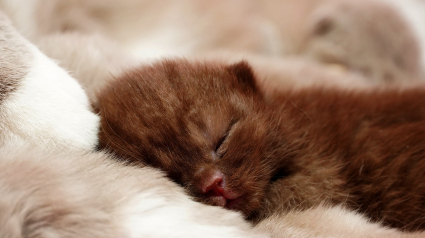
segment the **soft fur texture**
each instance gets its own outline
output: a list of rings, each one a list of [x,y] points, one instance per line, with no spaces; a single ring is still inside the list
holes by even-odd
[[[23,148],[16,152],[16,147],[0,148],[0,211],[0,236],[5,238],[70,237],[104,238],[109,237],[135,238],[140,237],[267,237],[253,231],[239,214],[214,207],[204,205],[190,200],[179,187],[167,179],[163,178],[162,173],[150,168],[134,168],[115,162],[105,154],[99,153],[94,154],[49,152]]]
[[[241,216],[235,213],[193,202],[184,195],[179,187],[163,177],[162,173],[150,168],[134,168],[113,161],[111,157],[101,153],[86,154],[82,153],[62,153],[55,151],[48,152],[24,147],[16,153],[16,147],[0,148],[0,191],[2,195],[0,199],[0,236],[9,238],[58,237],[64,238],[71,237],[103,237],[267,237],[267,232],[276,238],[291,237],[295,238],[346,237],[421,237],[421,233],[409,234],[387,229],[376,224],[368,223],[366,219],[356,214],[337,207],[332,208],[321,206],[301,212],[293,212],[283,215],[270,217],[258,224],[254,230],[242,220]]]
[[[111,158],[101,153],[89,154],[68,151],[68,149],[88,150],[93,148],[97,142],[98,117],[90,111],[87,98],[80,86],[65,72],[24,39],[15,31],[6,17],[2,15],[0,20],[1,32],[1,92],[1,139],[2,147],[0,151],[0,237],[10,238],[63,237],[221,237],[267,237],[256,233],[237,214],[192,202],[177,185],[162,177],[161,173],[148,168],[142,170],[131,168],[119,163],[114,163]],[[67,153],[56,152],[67,148]],[[36,145],[41,149],[28,149]]]
[[[114,163],[113,159],[102,153],[90,153],[97,143],[99,117],[91,112],[87,96],[76,81],[16,32],[5,15],[0,15],[0,49],[1,53],[0,102],[1,127],[0,170],[0,237],[10,238],[67,237],[205,237],[268,237],[252,230],[239,214],[197,203],[189,199],[183,190],[153,169],[147,168],[142,170],[129,167],[122,163]]]
[[[365,217],[339,206],[332,207],[322,205],[300,212],[292,211],[285,215],[274,215],[264,220],[255,227],[260,231],[266,231],[271,234],[273,238],[301,238],[310,237],[333,238],[339,237],[362,238],[419,238],[425,236],[425,232],[408,233],[399,231],[395,229],[384,228],[378,224],[369,222]]]
[[[42,37],[37,41],[37,45],[43,53],[57,61],[60,66],[68,70],[73,75],[86,91],[92,103],[96,101],[95,93],[102,89],[105,84],[128,68],[134,67],[138,62],[130,56],[125,53],[119,45],[103,36],[98,34],[85,34],[77,32],[59,33],[52,34]]]
[[[6,16],[1,13],[0,18],[0,62],[0,138],[0,145],[13,144],[18,144],[24,141],[50,148],[60,147],[64,148],[93,149],[97,143],[97,135],[99,123],[99,117],[92,112],[87,96],[79,84],[62,69],[44,55],[34,46],[17,33]]]
[[[340,204],[365,214],[374,221],[407,230],[424,229],[425,191],[424,175],[425,163],[422,145],[424,141],[422,127],[425,117],[422,98],[425,94],[425,88],[399,90],[393,89],[354,91],[315,88],[293,91],[289,90],[271,103],[266,103],[256,85],[255,78],[246,62],[227,66],[211,63],[193,63],[178,60],[160,62],[149,67],[141,67],[125,74],[109,85],[99,96],[96,110],[101,117],[100,147],[114,151],[119,157],[140,165],[150,165],[165,171],[169,177],[183,186],[198,200],[211,205],[218,205],[243,212],[246,217],[255,221],[261,220],[276,212],[281,213],[313,207],[327,201],[333,204]]]
[[[112,63],[102,58],[100,61],[104,61],[98,65],[106,66],[112,66],[107,71],[99,70],[97,63],[95,61],[100,60],[96,56],[97,48],[95,48],[100,46],[93,47],[94,53],[87,52],[86,56],[95,60],[91,61],[86,61],[94,64],[94,66],[87,64],[80,63],[82,64],[78,66],[78,56],[74,58],[72,53],[70,57],[67,53],[74,51],[79,49],[79,44],[74,44],[74,40],[83,42],[84,45],[87,41],[89,46],[91,44],[96,45],[91,40],[91,36],[90,36],[83,40],[78,36],[75,37],[73,34],[57,35],[50,37],[44,38],[46,33],[69,31],[69,30],[76,31],[88,32],[97,31],[101,31],[107,35],[111,33],[114,35],[114,29],[121,33],[122,25],[117,23],[114,18],[114,17],[118,16],[118,18],[126,15],[129,12],[126,10],[122,11],[118,10],[116,1],[101,1],[98,3],[95,1],[59,1],[51,0],[53,1],[44,1],[40,4],[36,1],[29,1],[23,0],[19,1],[3,0],[0,3],[0,7],[7,11],[12,17],[15,23],[17,24],[20,31],[41,46],[49,44],[49,41],[54,43],[66,41],[64,44],[65,45],[69,42],[71,46],[76,47],[76,49],[62,48],[57,51],[53,50],[52,56],[61,60],[65,59],[66,60],[59,63],[66,65],[68,69],[72,70],[74,75],[80,79],[84,86],[91,90],[96,90],[97,86],[103,85],[103,81],[98,81],[98,79],[107,79],[111,78],[108,72],[120,72],[121,69],[115,68],[120,60],[115,57],[116,55],[114,51],[111,55]],[[79,133],[78,130],[68,130],[61,128],[62,131],[59,130],[59,132],[53,128],[59,128],[57,123],[52,123],[51,118],[55,115],[51,115],[49,111],[39,111],[41,107],[36,107],[32,106],[28,108],[23,107],[24,109],[20,111],[16,111],[15,109],[24,105],[28,102],[32,102],[33,96],[37,95],[36,90],[31,91],[27,89],[22,95],[29,95],[25,100],[21,99],[16,102],[18,103],[12,104],[17,106],[12,106],[13,109],[11,114],[7,114],[8,119],[10,115],[14,115],[13,119],[18,119],[16,122],[11,120],[6,122],[10,124],[13,129],[12,133],[8,133],[10,132],[5,130],[2,133],[2,138],[11,137],[15,138],[19,138],[18,140],[12,139],[14,140],[7,139],[7,141],[17,144],[16,140],[17,141],[37,141],[38,143],[48,145],[47,147],[50,147],[58,145],[62,146],[67,143],[67,145],[86,148],[92,147],[94,143],[88,138],[77,138],[75,134],[74,135],[67,134],[68,133]],[[195,52],[198,48],[202,51],[208,52],[212,49],[221,49],[221,47],[225,48],[227,47],[233,50],[254,50],[254,52],[258,52],[270,54],[272,52],[276,52],[280,48],[279,43],[275,40],[269,40],[274,39],[276,32],[272,27],[267,28],[268,25],[263,22],[260,24],[262,27],[266,26],[266,31],[262,32],[257,30],[248,29],[245,33],[239,35],[243,39],[249,39],[242,44],[240,40],[232,41],[227,41],[228,37],[234,38],[234,33],[240,31],[234,31],[235,27],[239,27],[237,23],[233,25],[233,23],[229,25],[227,20],[223,19],[224,26],[226,26],[225,30],[218,28],[217,32],[226,32],[230,34],[210,34],[210,36],[218,35],[218,37],[211,40],[209,39],[205,39],[205,43],[198,43],[195,47],[189,42],[186,48],[178,46],[179,50],[177,53],[182,53],[180,50],[185,49],[185,52]],[[6,54],[12,52],[16,50],[8,51],[10,49],[14,49],[22,47],[19,43],[16,45],[7,43],[5,48],[0,48],[2,52],[2,66],[6,66],[1,69],[2,79],[7,79],[7,81],[3,81],[0,88],[1,92],[0,100],[7,99],[9,95],[13,95],[13,93],[20,87],[17,83],[22,77],[22,75],[25,75],[29,72],[27,71],[36,72],[41,69],[40,65],[45,65],[49,66],[45,69],[42,69],[42,74],[34,77],[37,79],[33,80],[33,85],[37,85],[41,78],[45,78],[47,72],[53,71],[55,75],[63,76],[65,78],[69,78],[69,76],[65,77],[63,71],[53,64],[36,50],[32,50],[26,57],[25,59],[29,59],[33,57],[28,55],[34,54],[39,63],[36,66],[28,67],[30,61],[22,60],[22,55],[26,54],[25,51],[18,50],[18,54],[13,53],[11,54]],[[327,237],[333,234],[331,230],[327,229],[321,229],[323,224],[314,222],[308,224],[312,226],[306,231],[299,231],[303,228],[296,225],[294,226],[289,225],[290,223],[285,227],[289,230],[279,230],[283,228],[278,224],[282,224],[280,219],[284,220],[287,218],[281,218],[287,216],[280,216],[271,218],[265,221],[271,221],[273,225],[272,227],[265,225],[267,230],[271,229],[276,233],[273,235],[280,235],[284,234],[297,236],[298,235],[309,235],[323,237],[323,236]],[[327,214],[332,213],[336,215],[331,217],[338,217],[338,219],[346,219],[351,221],[350,217],[355,216],[349,212],[342,210],[338,208],[329,208],[324,209],[320,208],[316,210],[312,209],[313,213],[322,218]],[[368,235],[372,234],[376,234],[381,235],[385,237],[390,234],[399,235],[397,232],[391,233],[386,231],[378,226],[374,225],[370,225],[369,227],[374,229],[370,230],[366,229]],[[124,3],[124,8],[130,9],[134,9],[137,14],[142,16],[147,14],[140,14],[139,8],[134,8],[133,4],[137,1],[127,0],[129,1],[122,1],[119,3]],[[14,155],[10,152],[6,152],[11,158],[23,156],[21,157],[29,156],[29,158],[33,158],[32,156],[42,155],[36,152],[35,151],[35,155],[27,155],[25,151]],[[92,229],[87,230],[88,233],[99,234],[102,238],[110,234],[114,234],[114,229],[109,226],[105,229],[112,232],[110,233],[98,233]],[[158,42],[158,39],[169,39],[167,34],[164,34],[156,32],[156,38],[154,37],[150,38],[151,42]],[[51,105],[54,101],[63,102],[56,96],[49,100],[44,100],[42,104],[37,102],[37,105]],[[48,222],[48,224],[54,226],[59,227],[59,229],[52,232],[66,233],[68,229],[66,225],[64,226],[56,226],[57,224]],[[209,16],[205,22],[214,22],[214,14],[221,15],[222,10],[218,9],[215,13]],[[138,231],[135,231],[139,229],[134,227],[138,227],[138,222],[137,225],[128,225],[128,231],[142,232],[142,233],[147,231],[143,229]],[[70,123],[69,119],[73,117],[65,113],[59,120],[62,120]],[[246,25],[246,21],[244,11],[241,11],[241,22]],[[118,15],[110,14],[106,14],[102,16],[102,12],[104,13],[105,8],[108,11],[117,12]],[[362,221],[357,224],[361,224],[356,230],[358,231],[360,226],[363,226],[366,220],[361,217],[357,217]],[[342,235],[346,237],[351,234],[354,238],[356,234],[351,233],[350,229],[346,228],[347,234]],[[366,38],[361,38],[361,40],[366,40],[362,44],[364,43],[366,49],[368,44],[372,44],[375,42],[368,42]],[[148,40],[148,43],[142,41],[142,45],[150,49],[152,48]],[[10,39],[13,39],[13,33],[11,38],[9,34],[4,37],[5,41],[11,41]],[[289,221],[297,221],[298,218],[292,216],[288,216]],[[140,50],[140,48],[130,44],[128,49],[134,50],[135,48]],[[154,236],[160,234],[160,231],[156,230],[151,232]],[[338,227],[336,226],[327,226],[330,228],[336,228],[337,231],[342,224],[339,223]],[[49,155],[43,155],[49,158],[53,158],[57,156],[57,154]],[[262,68],[266,73],[269,73],[267,61],[264,61],[267,65],[266,69]],[[52,134],[52,130],[43,130],[39,131],[39,128],[45,128],[54,129]],[[150,8],[148,3],[148,7],[143,9],[154,9],[156,8],[155,4]],[[347,15],[348,18],[353,17],[351,20],[355,19],[357,15]],[[112,23],[112,27],[108,30],[108,25],[105,29],[105,21],[107,25]],[[401,34],[402,37],[406,36],[408,40],[411,35],[407,34]],[[373,65],[368,65],[372,68],[372,72],[375,72],[375,65],[371,64]],[[378,75],[385,75],[386,71],[378,72],[377,76]],[[25,118],[25,115],[39,115],[34,117]],[[36,218],[36,222],[42,222],[46,220]],[[278,10],[279,8],[272,6],[268,9]],[[44,90],[39,87],[30,86],[30,88],[37,88],[37,90]],[[106,20],[102,18],[106,16],[114,16]],[[172,44],[176,44],[176,38],[172,38]],[[60,111],[64,109],[60,105],[56,110]],[[258,46],[265,43],[267,47],[263,48]],[[242,4],[248,6],[253,6],[248,4],[244,1],[242,1]],[[237,18],[231,10],[232,13],[231,18],[233,19]],[[29,200],[25,202],[28,202],[31,204],[30,200],[38,195],[33,197],[29,196]],[[50,52],[48,46],[42,50],[46,50],[46,52]],[[122,34],[118,34],[124,36],[124,43],[125,41],[125,37],[128,37],[128,35]],[[89,71],[92,67],[99,71]],[[158,25],[164,26],[164,24],[167,25],[166,21]],[[74,87],[67,85],[66,90],[70,90],[68,89]],[[300,219],[304,219],[303,215],[300,212]],[[34,110],[40,112],[40,114],[34,114]],[[65,174],[64,179],[65,180],[70,179]],[[79,112],[74,111],[73,115],[77,115]],[[96,209],[96,206],[91,206],[90,204],[90,208]],[[199,225],[197,223],[191,225],[191,227]],[[96,227],[95,223],[87,223],[95,226],[92,227]],[[183,9],[184,15],[186,15],[187,11]],[[156,50],[154,53],[155,54],[159,52],[164,52]],[[10,59],[12,63],[9,65],[7,64]],[[208,29],[208,33],[212,33],[211,29]],[[258,35],[258,33],[265,33],[265,35]],[[63,137],[67,137],[69,135],[71,139],[67,138],[63,139]],[[359,32],[361,32],[365,29],[360,28]],[[154,16],[156,13],[152,15],[154,18],[161,15]],[[110,45],[108,42],[105,46],[109,47]],[[23,125],[23,127],[15,127],[18,125]],[[93,133],[92,131],[85,135],[89,135]],[[206,28],[200,23],[201,28]],[[242,33],[247,29],[242,28]],[[134,32],[146,32],[144,31],[131,31]],[[301,63],[302,67],[306,67],[307,66]],[[377,64],[378,70],[382,70],[378,66],[380,65]],[[253,35],[259,36],[258,37],[252,38]],[[413,48],[415,47],[413,44],[409,46]],[[68,192],[72,192],[72,186]],[[74,212],[80,212],[77,208]],[[93,217],[96,217],[95,213],[92,213]],[[136,219],[144,219],[146,218],[140,217]],[[11,222],[14,220],[8,220],[5,222]],[[56,90],[50,90],[47,94],[51,92]],[[95,125],[91,122],[89,126]],[[188,42],[185,39],[184,43],[186,44]],[[261,224],[266,224],[262,222],[259,227],[263,226]],[[205,14],[201,10],[201,15]],[[256,21],[255,17],[251,21]],[[154,33],[155,33],[155,28],[152,28]],[[186,33],[181,35],[191,35]],[[13,40],[13,42],[20,42],[19,40],[17,41]],[[106,190],[106,194],[111,191]],[[86,219],[91,219],[89,215]],[[10,230],[5,230],[5,232],[10,232]],[[330,41],[334,40],[331,36]],[[84,107],[83,111],[87,109],[85,106]],[[231,5],[235,3],[230,3],[227,5]],[[127,16],[132,16],[132,14],[128,14]],[[393,39],[396,41],[399,39],[395,38]],[[100,55],[105,53],[101,51]],[[67,132],[64,134],[61,134],[61,132]],[[87,212],[81,212],[86,215]],[[120,15],[123,11],[125,14]],[[161,7],[161,3],[157,5]],[[175,17],[170,21],[174,21]],[[222,44],[226,42],[230,44]],[[350,57],[355,59],[358,57]],[[274,59],[273,61],[268,61],[275,63]],[[351,65],[343,65],[345,67]],[[345,77],[341,77],[341,79],[345,79]],[[16,136],[16,134],[20,134],[20,136]],[[38,161],[37,157],[34,161]],[[79,175],[75,175],[78,177],[83,175]],[[12,181],[13,185],[16,181]],[[293,10],[288,10],[289,13]],[[396,46],[395,50],[399,49]],[[82,52],[81,56],[82,55],[86,52]],[[294,78],[299,79],[299,76]],[[338,233],[339,236],[343,233]],[[95,17],[93,19],[93,12]],[[87,75],[94,75],[92,77]],[[95,99],[94,96],[90,98]],[[34,132],[31,130],[35,128]],[[11,193],[12,198],[13,197],[13,193]],[[43,231],[43,228],[41,228],[44,233],[46,230]],[[82,236],[87,237],[86,234]],[[278,13],[282,16],[281,12]],[[292,22],[290,21],[283,21],[286,22]],[[138,52],[144,52],[142,51],[135,51]],[[32,126],[35,121],[34,127]],[[79,156],[77,155],[70,155],[73,156]],[[207,8],[209,6],[203,6]],[[343,34],[342,37],[346,37]],[[44,39],[48,39],[45,42]],[[342,62],[336,62],[339,64]],[[275,67],[279,69],[279,66]],[[88,84],[84,84],[85,81]],[[94,94],[90,94],[91,97]],[[13,172],[13,169],[9,170]],[[164,214],[168,214],[166,211]],[[80,224],[74,224],[78,226]],[[84,229],[84,223],[82,227]],[[25,8],[22,7],[24,4]],[[109,55],[107,53],[104,55]],[[64,105],[68,103],[67,101]],[[84,105],[87,103],[82,103]],[[47,125],[47,127],[42,127]],[[58,142],[56,145],[56,140]],[[131,222],[127,224],[132,224]],[[86,58],[82,57],[81,59]],[[302,6],[302,2],[300,5]],[[146,10],[149,12],[150,10]],[[251,24],[247,24],[248,26]],[[196,30],[193,32],[197,32]],[[7,59],[6,61],[3,59]],[[40,122],[40,124],[36,123]],[[129,18],[133,19],[132,17]],[[141,3],[143,2],[139,1]],[[174,7],[170,6],[172,8]],[[190,10],[189,13],[190,16]],[[178,16],[180,15],[176,14]],[[34,73],[36,75],[38,74]],[[395,78],[397,80],[399,79]]]

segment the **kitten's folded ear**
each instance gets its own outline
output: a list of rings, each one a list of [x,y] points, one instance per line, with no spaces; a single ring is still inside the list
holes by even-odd
[[[255,93],[259,92],[257,88],[255,76],[253,71],[250,65],[246,61],[242,61],[231,65],[227,67],[227,70],[236,77],[238,85],[242,87],[240,88],[245,92],[251,93]]]

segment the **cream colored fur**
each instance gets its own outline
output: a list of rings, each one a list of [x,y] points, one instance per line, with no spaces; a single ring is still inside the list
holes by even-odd
[[[365,217],[352,211],[349,211],[339,206],[334,207],[326,206],[321,206],[300,212],[293,211],[283,216],[276,216],[268,218],[257,225],[256,230],[270,232],[273,238],[302,238],[306,237],[335,238],[341,237],[348,238],[414,238],[425,237],[425,232],[409,233],[404,233],[397,230],[383,227],[378,224],[369,222]]]
[[[26,148],[16,152],[16,144],[36,143],[48,148],[63,147],[91,148],[95,142],[92,136],[96,133],[97,118],[89,110],[87,99],[81,89],[70,76],[13,31],[9,31],[19,39],[17,43],[26,50],[18,51],[17,60],[24,55],[30,55],[19,67],[17,79],[22,79],[22,86],[7,97],[2,110],[2,141],[15,146],[0,150],[0,212],[0,237],[21,237],[23,229],[28,237],[153,237],[244,237],[257,236],[245,222],[235,213],[195,203],[188,199],[178,187],[166,179],[162,178],[162,174],[151,169],[136,169],[112,162],[105,154],[94,154],[44,152]],[[93,18],[87,9],[99,7],[98,1],[65,1],[61,2],[47,1],[44,6],[49,14],[42,16],[31,10],[34,4],[21,13],[16,2],[2,0],[0,6],[11,14],[19,29],[75,75],[91,93],[112,77],[108,74],[119,74],[125,65],[115,61],[115,49],[99,51],[96,36],[62,35],[47,35],[67,29],[76,29],[82,32],[97,31],[113,35],[120,31],[119,26],[104,24],[109,21],[114,22],[113,14],[106,20],[100,16]],[[256,229],[272,233],[274,237],[409,237],[422,234],[403,234],[368,222],[364,217],[340,208],[321,207],[303,212],[295,212],[282,217],[271,218],[259,224]],[[263,52],[273,52],[280,47],[270,43],[276,32],[272,26],[265,41],[260,37],[239,46],[234,42],[224,47],[236,47],[236,50],[259,49]],[[228,34],[223,38],[206,39],[207,44],[183,47],[178,53],[201,51],[226,41]],[[60,19],[51,25],[24,23],[32,17],[46,23],[48,19]],[[52,11],[69,7],[82,18],[72,18],[73,14],[60,15],[61,11]],[[152,28],[152,42],[162,38],[164,33]],[[71,53],[79,50],[81,45],[91,45],[93,50],[83,51],[77,56]],[[70,46],[62,49],[48,49],[55,41]],[[103,6],[112,11],[116,2],[104,0]],[[177,49],[186,38],[171,38]],[[266,60],[252,56],[254,62],[268,65]],[[124,7],[132,7],[135,1],[122,1]],[[160,5],[141,3],[147,4],[144,9],[156,9]],[[152,13],[148,18],[164,23]],[[261,46],[262,41],[273,47],[269,49]],[[124,55],[123,59],[133,64],[133,60]],[[130,48],[139,50],[138,46],[129,44]],[[117,18],[125,16],[117,10]],[[178,36],[187,32],[173,32]],[[82,59],[93,60],[86,64]],[[248,35],[257,33],[248,31]],[[21,5],[26,0],[19,0]],[[106,42],[105,46],[114,45]],[[145,41],[142,45],[149,46]]]
[[[71,153],[49,152],[23,148],[17,151],[15,147],[0,148],[0,237],[8,238],[65,237],[103,238],[110,237],[134,238],[143,237],[268,237],[254,232],[239,214],[216,207],[207,206],[190,200],[178,186],[164,177],[159,171],[149,168],[138,168],[126,166],[102,153]]]
[[[59,147],[66,148],[93,149],[97,143],[97,135],[100,118],[91,111],[88,99],[80,85],[61,68],[49,59],[34,46],[16,32],[5,15],[0,14],[0,38],[5,39],[0,42],[1,46],[0,71],[3,75],[0,79],[0,85],[12,85],[14,90],[5,90],[1,92],[3,100],[0,105],[0,145],[13,144],[24,142],[29,142],[49,148]]]
[[[257,230],[267,233],[271,233],[273,237],[292,237],[296,238],[307,237],[351,237],[355,238],[360,237],[418,237],[418,234],[407,234],[385,228],[377,224],[371,223],[365,218],[353,212],[348,211],[338,207],[324,207],[326,206],[302,212],[293,212],[287,215],[280,217],[273,217],[266,220],[256,226]],[[254,67],[259,67],[258,70],[268,67],[275,67],[274,75],[269,72],[260,71],[264,78],[261,84],[269,94],[273,90],[282,89],[296,85],[302,87],[318,83],[322,80],[329,80],[328,85],[341,86],[345,83],[352,87],[355,83],[355,80],[363,80],[353,75],[349,75],[342,68],[342,71],[317,65],[316,63],[293,59],[289,59],[285,61],[285,68],[279,68],[279,64],[274,66],[269,64],[272,62],[257,57],[253,57]],[[88,62],[85,63],[84,59],[91,59],[80,55],[86,55],[90,50],[83,50],[86,46],[84,42],[77,39],[73,49],[78,51],[71,54],[74,58],[69,58],[61,60],[61,56],[68,54],[56,54],[57,58],[60,62],[66,62],[71,71],[80,72],[78,68],[72,68],[79,65],[82,66],[93,65]],[[153,216],[144,216],[128,219],[126,224],[134,224],[145,223],[152,220],[162,219],[162,216],[169,216],[181,213],[171,208],[162,212],[154,213]],[[101,72],[98,69],[106,66],[101,59],[94,68],[94,72]],[[277,84],[273,77],[286,77],[285,81],[287,84]],[[47,48],[50,46],[58,46],[58,44],[48,44],[46,40],[44,46],[48,51],[55,51],[54,47]],[[234,60],[231,56],[227,57],[222,56],[221,60],[230,62],[237,61],[237,56]],[[141,204],[128,205],[128,209],[147,205]],[[74,34],[65,45],[75,40],[78,35]],[[73,59],[78,59],[79,64],[72,64]],[[89,49],[99,44],[89,44]],[[301,83],[293,82],[297,80],[306,80]],[[359,84],[360,87],[365,87],[366,84]],[[96,36],[92,39],[102,40]],[[338,80],[346,80],[346,82],[338,82]],[[175,217],[177,223],[179,218]],[[84,40],[87,36],[83,35]],[[84,78],[84,72],[81,76]],[[106,81],[111,80],[109,77]],[[155,234],[154,230],[150,231]]]
[[[181,188],[167,179],[158,171],[147,168],[143,169],[130,167],[113,161],[118,160],[101,153],[90,153],[96,144],[99,118],[90,111],[88,99],[77,82],[36,48],[17,33],[5,16],[0,15],[0,24],[1,74],[0,83],[11,88],[3,87],[0,108],[1,123],[0,174],[0,237],[10,238],[67,237],[135,237],[268,237],[265,235],[257,234],[239,214],[215,207],[200,204],[190,200]],[[93,51],[86,54],[95,57]]]
[[[134,67],[140,63],[131,56],[125,53],[117,43],[99,34],[86,34],[78,32],[72,32],[70,33],[58,33],[50,34],[40,38],[37,42],[37,46],[48,56],[53,59],[62,67],[68,70],[69,73],[78,80],[87,93],[92,102],[96,101],[96,93],[101,90],[103,86],[126,69]]]

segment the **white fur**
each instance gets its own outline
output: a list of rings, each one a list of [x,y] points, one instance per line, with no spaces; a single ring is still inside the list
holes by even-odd
[[[26,141],[28,140],[42,144],[47,147],[52,147],[56,146],[89,149],[93,148],[97,143],[97,134],[99,123],[99,117],[90,111],[90,107],[88,99],[80,85],[62,69],[45,56],[37,49],[33,46],[29,46],[31,53],[34,56],[28,74],[20,81],[21,85],[16,92],[9,96],[2,106],[2,135],[9,135],[7,140],[2,143],[8,143],[17,139]]]
[[[231,221],[238,221],[240,218],[239,214],[232,213],[224,214],[219,207],[211,207],[196,203],[184,196],[175,197],[175,201],[161,197],[158,192],[153,189],[149,193],[143,194],[139,197],[135,198],[124,211],[125,214],[130,214],[123,222],[124,226],[131,232],[131,237],[146,237],[150,234],[154,234],[159,237],[203,237],[207,238],[211,237],[243,237],[244,235],[234,223],[227,223],[221,224],[213,220],[217,219]],[[221,216],[225,215],[224,217],[218,218],[217,215]],[[186,227],[190,227],[190,229],[181,229]],[[256,233],[251,232],[253,236]]]
[[[247,237],[266,238],[267,236],[253,230],[251,226],[237,213],[219,208],[201,204],[190,200],[176,184],[164,178],[162,174],[152,168],[138,168],[128,167],[101,153],[82,154],[78,153],[70,154],[24,148],[17,152],[14,147],[0,148],[0,191],[2,195],[0,199],[0,237],[15,237],[10,234],[25,234],[27,238],[48,237],[70,238],[74,237],[95,238],[118,237],[122,238],[163,237],[179,237],[192,238],[205,237],[230,238]]]
[[[369,222],[367,218],[355,212],[347,210],[341,206],[325,206],[323,205],[303,211],[293,211],[284,215],[270,217],[257,225],[256,230],[271,232],[273,238],[293,238],[316,237],[326,237],[368,238],[414,238],[425,237],[425,232],[408,233],[404,233],[397,230],[384,227],[377,223]]]
[[[97,143],[97,136],[100,118],[91,111],[89,101],[84,91],[78,83],[61,68],[15,31],[7,17],[0,13],[0,36],[2,40],[0,50],[0,72],[3,74],[0,83],[5,85],[10,84],[14,85],[13,90],[0,92],[4,95],[0,105],[0,145],[13,144],[17,145],[26,142],[42,145],[47,148],[57,147],[79,149],[93,149]]]

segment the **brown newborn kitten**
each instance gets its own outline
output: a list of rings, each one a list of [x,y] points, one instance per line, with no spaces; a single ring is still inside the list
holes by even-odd
[[[190,63],[186,61],[165,61],[148,67],[142,67],[126,74],[114,81],[99,94],[97,110],[101,117],[100,147],[114,151],[118,156],[140,165],[149,165],[164,170],[170,178],[184,186],[196,199],[205,203],[241,211],[248,218],[258,222],[274,213],[284,213],[292,209],[304,209],[316,206],[326,201],[335,204],[343,204],[387,225],[408,230],[425,229],[425,159],[425,89],[360,91],[348,91],[314,88],[287,92],[272,103],[266,103],[258,89],[251,68],[244,62],[228,66],[211,63]]]

